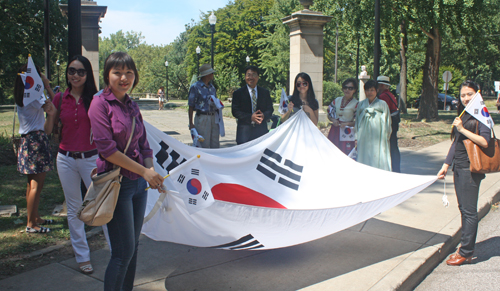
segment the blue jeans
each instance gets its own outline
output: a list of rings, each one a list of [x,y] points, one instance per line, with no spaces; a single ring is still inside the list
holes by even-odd
[[[131,180],[123,176],[119,196],[112,220],[107,224],[112,253],[111,258],[105,273],[104,282],[104,290],[132,290],[136,271],[137,255],[140,233],[142,228],[147,200],[146,182],[142,177],[136,180]]]

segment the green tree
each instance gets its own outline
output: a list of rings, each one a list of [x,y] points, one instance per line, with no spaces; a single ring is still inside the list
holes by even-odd
[[[2,25],[0,31],[0,104],[13,103],[12,96],[14,81],[18,70],[22,65],[27,63],[28,54],[31,54],[36,65],[43,69],[44,65],[44,31],[43,27],[44,11],[43,1],[30,1],[0,0],[0,19],[2,19]],[[52,72],[55,72],[55,64],[57,59],[65,60],[67,53],[67,31],[66,29],[67,21],[62,15],[58,5],[60,1],[54,0],[50,0],[50,39]],[[54,74],[47,77],[52,78],[58,77]]]
[[[121,51],[128,53],[131,49],[136,49],[139,45],[144,44],[143,39],[142,32],[136,32],[132,31],[123,33],[124,31],[120,30],[112,35],[111,33],[109,37],[99,37],[99,59],[100,75],[102,76],[104,65],[106,59],[111,53]],[[99,87],[104,88],[105,85],[102,82]]]
[[[250,56],[251,64],[260,66],[260,50],[258,44],[259,39],[263,37],[266,30],[264,18],[268,14],[273,2],[272,0],[237,0],[230,3],[225,7],[218,10],[214,13],[217,17],[216,31],[214,37],[215,46],[214,49],[214,69],[218,72],[229,70],[230,72],[235,67],[237,68],[240,84],[244,84],[243,72],[246,65],[246,57]],[[209,13],[202,13],[200,23],[192,27],[189,34],[187,61],[192,64],[196,64],[196,55],[195,50],[198,45],[202,50],[200,64],[206,63],[210,63],[211,34],[208,19]],[[271,84],[267,81],[267,75],[263,74],[260,79],[259,84],[263,86],[267,87]],[[191,65],[191,75],[197,72],[196,66]],[[219,83],[219,77],[217,72],[216,77],[216,83]]]

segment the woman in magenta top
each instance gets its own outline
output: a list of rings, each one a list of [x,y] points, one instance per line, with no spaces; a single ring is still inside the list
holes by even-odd
[[[107,224],[111,247],[111,258],[104,277],[104,290],[132,290],[134,281],[137,259],[137,253],[139,238],[143,222],[147,200],[147,182],[154,189],[160,190],[164,178],[154,171],[153,160],[153,152],[149,146],[143,121],[138,105],[129,98],[128,91],[134,88],[138,82],[139,78],[135,63],[129,55],[123,52],[116,52],[107,57],[105,64],[103,77],[106,87],[101,94],[95,96],[89,111],[89,116],[99,156],[97,160],[97,172],[101,173],[111,170],[115,164],[121,167],[122,180],[119,196],[112,220]],[[135,129],[127,152],[123,153],[130,135],[133,117],[136,119]]]
[[[91,274],[93,270],[90,260],[90,252],[86,237],[84,223],[77,218],[77,213],[82,203],[82,194],[80,186],[82,178],[88,189],[91,182],[91,171],[95,167],[97,156],[97,150],[92,138],[90,122],[87,113],[94,95],[97,91],[91,65],[88,59],[83,56],[77,55],[70,60],[66,69],[66,82],[68,87],[64,93],[58,93],[54,99],[54,104],[58,108],[59,120],[55,120],[56,124],[60,120],[62,125],[61,136],[57,158],[57,165],[58,173],[65,196],[67,207],[67,217],[71,240],[76,260],[81,271],[86,274]],[[104,233],[107,238],[107,228],[103,226]]]

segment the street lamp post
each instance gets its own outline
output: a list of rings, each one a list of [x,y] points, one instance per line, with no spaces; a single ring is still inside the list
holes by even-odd
[[[246,58],[247,67],[248,66],[250,62],[250,58],[248,55]]]
[[[199,62],[201,50],[199,46],[198,45],[196,49],[197,59],[197,76],[199,76]]]
[[[166,94],[165,96],[168,103],[169,98],[168,95],[168,62],[166,59],[165,63],[166,71]]]
[[[211,29],[211,65],[213,69],[214,67],[214,41],[215,25],[217,19],[212,10],[212,14],[209,17],[209,21]]]
[[[57,69],[57,82],[58,86],[60,86],[59,71],[60,64],[59,60],[56,61]]]

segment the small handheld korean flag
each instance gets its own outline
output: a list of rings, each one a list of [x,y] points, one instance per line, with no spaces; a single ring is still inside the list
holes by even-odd
[[[174,184],[181,197],[185,204],[187,210],[191,214],[210,206],[214,203],[214,199],[207,181],[205,177],[203,169],[199,160],[199,155],[190,162],[188,159],[185,163],[178,171],[172,171],[171,178],[174,179]]]
[[[31,56],[29,54],[27,67],[27,71],[21,74],[19,74],[21,77],[25,87],[24,90],[23,104],[27,105],[36,100],[43,105],[46,99],[45,95],[43,94],[44,86],[40,76],[37,71]]]
[[[341,126],[339,133],[340,135],[339,140],[342,141],[355,141],[355,134],[354,127],[351,127],[347,126],[343,128]]]
[[[332,119],[337,119],[336,112],[336,108],[333,101],[332,101],[328,108],[327,113],[328,111],[328,116]]]
[[[202,143],[205,139],[204,140],[203,136],[199,135],[196,129],[197,128],[193,128],[190,130],[193,142],[193,147],[201,147],[201,141]]]
[[[280,100],[279,108],[278,110],[280,114],[285,114],[288,110],[288,97],[286,94],[284,89],[282,87],[282,90]]]
[[[492,118],[484,103],[483,99],[479,91],[473,96],[472,100],[470,100],[465,109],[468,113],[491,129],[493,127],[494,123]]]

